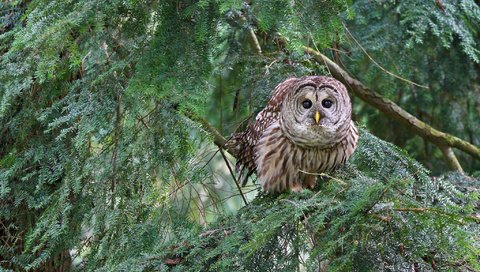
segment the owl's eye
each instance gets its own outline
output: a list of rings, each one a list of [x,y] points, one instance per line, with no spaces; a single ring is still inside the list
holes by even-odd
[[[333,104],[333,103],[332,101],[328,99],[324,99],[322,102],[322,106],[326,108],[330,108]]]
[[[312,107],[312,101],[307,99],[303,101],[302,104],[303,108],[308,109]]]

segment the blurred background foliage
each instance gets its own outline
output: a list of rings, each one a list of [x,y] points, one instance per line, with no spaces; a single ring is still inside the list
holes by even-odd
[[[466,174],[450,173],[438,148],[421,138],[354,96],[354,120],[377,137],[363,129],[361,145],[353,160],[333,178],[325,178],[318,191],[274,197],[259,195],[256,184],[243,188],[244,202],[226,165],[234,165],[232,156],[222,157],[201,120],[206,121],[226,137],[245,126],[267,102],[273,88],[287,77],[329,73],[325,66],[303,52],[303,46],[312,47],[330,57],[357,79],[435,128],[480,146],[480,9],[478,1],[396,1],[392,0],[360,1],[267,0],[263,1],[214,0],[140,1],[79,1],[12,0],[0,3],[0,268],[18,271],[121,270],[255,270],[296,269],[420,271],[433,269],[479,271],[478,200],[480,161],[462,152],[456,153]],[[404,152],[378,138],[403,148]]]

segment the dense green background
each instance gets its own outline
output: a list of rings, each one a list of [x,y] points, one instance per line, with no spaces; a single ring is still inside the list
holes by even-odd
[[[120,270],[255,270],[302,269],[412,271],[429,269],[479,271],[479,160],[460,152],[456,153],[467,176],[449,172],[438,147],[407,130],[356,97],[352,97],[354,109],[353,118],[362,129],[360,145],[353,159],[332,178],[325,177],[317,191],[294,195],[258,196],[255,184],[244,188],[250,205],[244,206],[223,158],[212,143],[212,136],[198,120],[206,120],[226,138],[264,106],[273,88],[287,77],[328,73],[327,69],[301,50],[306,45],[323,52],[360,81],[433,127],[480,146],[480,2],[471,0],[413,1],[375,0],[346,1],[282,0],[248,1],[229,0],[173,1],[67,1],[14,0],[0,3],[0,267],[17,271]],[[385,70],[426,87],[419,87],[387,74]],[[257,38],[261,53],[256,46],[252,37]],[[404,152],[380,139],[393,143]]]

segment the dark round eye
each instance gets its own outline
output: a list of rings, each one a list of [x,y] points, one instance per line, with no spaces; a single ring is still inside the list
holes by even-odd
[[[312,101],[311,101],[307,99],[308,100],[304,100],[302,103],[303,108],[308,109],[312,107]]]
[[[324,99],[322,102],[322,106],[326,108],[330,108],[333,104],[333,103],[332,101],[328,99]]]

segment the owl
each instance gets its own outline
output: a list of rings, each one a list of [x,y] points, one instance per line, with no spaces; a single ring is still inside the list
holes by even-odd
[[[227,144],[236,153],[237,161],[236,169],[240,174],[244,186],[249,176],[255,173],[264,191],[271,193],[287,191],[300,191],[307,187],[311,189],[315,186],[318,173],[330,172],[347,161],[357,147],[358,131],[351,119],[351,102],[345,86],[334,78],[323,76],[307,76],[299,78],[290,78],[279,84],[275,89],[272,96],[267,105],[256,117],[255,122],[250,124],[245,131],[233,135]]]

